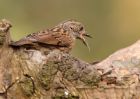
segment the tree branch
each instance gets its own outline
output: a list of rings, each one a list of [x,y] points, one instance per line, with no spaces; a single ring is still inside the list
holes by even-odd
[[[139,77],[140,69],[139,71],[140,59],[140,40],[133,45],[124,49],[118,51],[107,58],[100,63],[94,64],[87,63],[67,53],[62,52],[58,49],[50,49],[49,47],[45,47],[41,46],[37,48],[24,46],[18,47],[13,47],[9,45],[11,41],[10,36],[10,32],[9,30],[11,26],[7,21],[2,21],[0,25],[1,36],[0,37],[1,46],[0,55],[0,95],[2,99],[12,99],[10,98],[19,99],[31,99],[29,98],[36,99],[98,99],[118,99],[125,98],[127,99],[132,98],[137,99],[140,97],[139,92],[140,91],[139,86]],[[10,25],[1,25],[8,23]]]

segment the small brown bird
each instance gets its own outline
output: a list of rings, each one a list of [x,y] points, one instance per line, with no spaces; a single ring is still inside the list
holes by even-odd
[[[48,45],[58,46],[62,47],[66,47],[70,49],[72,48],[74,44],[76,39],[80,39],[89,49],[88,43],[85,40],[84,36],[92,38],[91,37],[91,36],[85,32],[85,28],[84,27],[80,22],[73,20],[68,20],[66,21],[65,21],[50,29],[43,30],[35,33],[30,34],[18,41],[11,43],[12,46],[18,46],[27,45],[31,45],[35,43],[40,43]]]

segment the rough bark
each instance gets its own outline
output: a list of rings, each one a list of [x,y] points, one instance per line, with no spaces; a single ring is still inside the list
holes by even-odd
[[[67,53],[62,52],[56,48],[52,50],[49,46],[45,47],[41,46],[37,48],[27,46],[17,47],[13,47],[9,45],[11,41],[10,37],[10,33],[9,28],[10,30],[11,25],[8,21],[2,20],[0,24],[0,55],[0,99],[139,99],[140,95],[139,78],[140,69],[139,71],[140,61],[140,40],[131,46],[118,51],[108,57],[104,60],[99,63],[95,64],[91,64],[74,57]]]

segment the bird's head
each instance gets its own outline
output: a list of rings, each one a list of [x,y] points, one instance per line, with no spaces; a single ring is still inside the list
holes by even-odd
[[[88,34],[86,32],[83,24],[75,20],[68,20],[66,21],[62,23],[61,23],[64,29],[70,31],[70,33],[73,33],[74,37],[81,40],[85,45],[89,48],[88,44],[85,39],[85,37],[93,38]]]

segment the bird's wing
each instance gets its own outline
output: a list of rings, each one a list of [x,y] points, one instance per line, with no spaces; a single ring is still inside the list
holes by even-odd
[[[62,34],[57,31],[47,30],[41,30],[43,31],[38,31],[40,32],[30,34],[18,41],[11,43],[11,45],[15,46],[19,46],[26,45],[34,43],[41,43],[54,45],[58,45],[59,41],[60,42],[59,38],[61,35]]]

